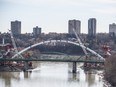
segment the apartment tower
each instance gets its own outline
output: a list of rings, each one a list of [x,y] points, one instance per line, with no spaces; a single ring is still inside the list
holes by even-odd
[[[81,24],[80,20],[74,20],[76,19],[72,20],[69,20],[68,23],[68,33],[70,34],[74,34],[74,32],[77,32],[75,33],[80,34],[81,28]]]
[[[92,36],[96,36],[96,19],[94,18],[90,18],[88,21],[88,35],[92,37]]]
[[[21,34],[21,22],[16,20],[17,21],[11,21],[11,29],[12,33],[16,35]]]

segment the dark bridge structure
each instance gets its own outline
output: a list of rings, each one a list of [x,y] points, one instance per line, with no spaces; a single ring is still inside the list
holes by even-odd
[[[47,40],[49,41],[45,41],[34,44],[20,51],[10,58],[1,58],[0,61],[24,61],[25,63],[25,70],[28,70],[28,66],[29,68],[28,63],[30,61],[39,61],[46,62],[44,61],[51,62],[71,62],[73,63],[72,72],[75,73],[76,73],[76,65],[77,67],[76,63],[78,62],[85,63],[104,63],[105,59],[100,55],[94,51],[89,48],[84,46],[84,45],[74,42],[65,40]],[[82,47],[83,48],[93,55],[91,56],[88,55],[90,54],[86,55],[74,56],[62,54],[61,55],[60,57],[57,56],[43,55],[37,58],[29,57],[30,58],[25,58],[22,56],[20,56],[21,54],[39,45],[43,44],[47,44],[48,43],[67,43]]]

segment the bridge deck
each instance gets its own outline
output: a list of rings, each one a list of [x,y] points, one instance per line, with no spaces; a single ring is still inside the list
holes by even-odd
[[[1,58],[0,61],[43,61],[56,62],[80,62],[93,63],[104,63],[104,61],[100,60],[77,60],[69,59],[71,60],[67,59],[30,59],[32,58],[24,59],[17,59],[5,58]]]

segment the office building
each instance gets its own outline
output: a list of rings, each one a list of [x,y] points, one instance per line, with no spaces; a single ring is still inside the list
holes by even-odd
[[[68,21],[68,32],[69,34],[74,34],[74,32],[76,32],[77,34],[80,34],[80,31],[81,31],[81,23],[80,20],[76,20],[74,19],[74,20],[70,20]],[[73,29],[75,29],[73,30]],[[75,31],[74,30],[75,30]]]
[[[41,28],[37,26],[33,28],[33,34],[34,36],[42,34],[41,33]]]
[[[113,24],[109,24],[109,32],[110,36],[116,36],[116,24],[114,22]]]
[[[12,33],[16,35],[21,34],[21,22],[16,20],[17,21],[11,21],[11,29]]]
[[[88,35],[92,37],[93,35],[93,37],[96,36],[96,19],[94,18],[90,18],[88,21]]]

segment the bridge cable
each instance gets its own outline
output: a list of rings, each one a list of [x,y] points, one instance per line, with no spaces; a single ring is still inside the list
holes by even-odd
[[[88,57],[88,55],[86,54],[88,54],[86,50],[83,46],[84,46],[82,42],[79,37],[79,36],[76,32],[74,27],[70,22],[69,24],[73,27],[73,31],[75,35],[77,40],[79,43],[79,44],[81,47],[86,56]]]
[[[23,59],[24,57],[20,54],[18,54],[18,49],[17,50],[16,44],[14,39],[13,34],[11,30],[9,30],[12,42],[14,49],[15,49],[15,53],[19,55],[16,56],[20,55],[19,56]]]

